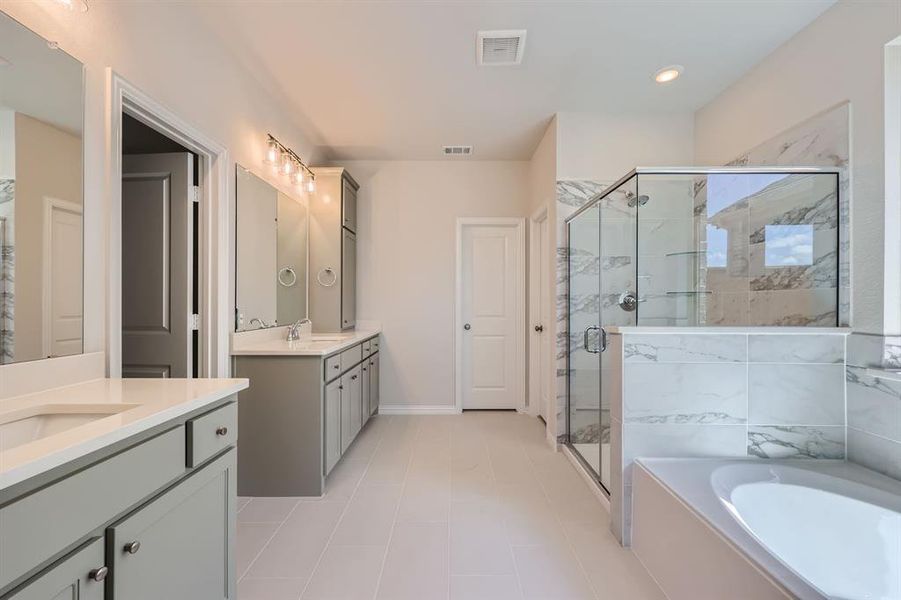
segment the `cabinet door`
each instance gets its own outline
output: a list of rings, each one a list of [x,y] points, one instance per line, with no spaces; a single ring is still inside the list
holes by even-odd
[[[350,371],[350,383],[351,407],[352,413],[351,417],[352,435],[355,437],[359,432],[362,426],[362,377],[361,366],[358,365]]]
[[[341,413],[340,417],[341,421],[341,451],[342,455],[346,451],[353,439],[352,413],[351,372],[343,374],[339,381]]]
[[[236,451],[232,449],[107,530],[107,552],[111,565],[113,600],[156,600],[171,598],[218,600],[235,598],[234,561],[235,504],[236,500]]]
[[[354,328],[356,321],[355,313],[356,309],[356,239],[355,234],[342,228],[342,261],[341,284],[341,309],[342,329]]]
[[[357,192],[351,183],[344,178],[342,181],[342,226],[356,233],[357,225]]]
[[[341,399],[340,380],[335,380],[328,384],[325,389],[325,472],[326,476],[332,470],[342,455],[341,432]]]
[[[108,571],[105,566],[104,557],[104,542],[102,538],[96,538],[59,563],[43,572],[18,591],[9,596],[7,600],[104,600],[104,580]]]
[[[375,353],[370,358],[369,364],[370,366],[370,410],[371,414],[376,414],[378,410],[380,401],[379,378],[379,353]]]
[[[361,388],[362,392],[361,405],[363,423],[364,427],[371,415],[370,398],[370,389],[371,383],[369,359],[365,358],[361,366],[362,368],[362,379]]]

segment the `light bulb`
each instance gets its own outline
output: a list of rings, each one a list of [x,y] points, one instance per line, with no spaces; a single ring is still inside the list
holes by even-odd
[[[87,12],[89,7],[86,0],[56,0],[56,2],[68,10],[76,12]]]
[[[312,178],[308,181],[307,186],[307,190],[310,194],[311,193],[315,192],[315,180]]]
[[[299,186],[303,185],[304,175],[302,169],[298,169],[293,173],[291,180],[294,185]]]
[[[266,154],[264,159],[264,163],[272,165],[278,164],[280,150],[276,141],[274,140],[270,140],[268,141]]]
[[[295,166],[294,164],[294,160],[291,156],[286,153],[283,158],[282,169],[282,173],[285,175],[291,175],[294,171]]]

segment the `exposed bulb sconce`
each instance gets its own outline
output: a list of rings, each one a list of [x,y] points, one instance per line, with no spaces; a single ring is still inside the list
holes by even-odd
[[[88,5],[86,0],[55,0],[57,4],[58,4],[70,11],[83,13],[88,11]]]
[[[315,191],[315,176],[311,169],[307,166],[293,150],[285,146],[269,133],[266,152],[263,162],[277,168],[278,172],[288,177],[290,182],[298,187],[302,187],[306,179],[307,190],[311,193]]]

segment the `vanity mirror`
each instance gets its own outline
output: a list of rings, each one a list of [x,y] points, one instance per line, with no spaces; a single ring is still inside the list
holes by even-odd
[[[75,354],[83,352],[83,65],[77,60],[0,11],[0,364]]]
[[[309,218],[306,198],[300,194],[295,197],[288,196],[239,165],[236,170],[236,298],[235,331],[239,332],[280,325],[288,325],[308,315],[307,279]]]

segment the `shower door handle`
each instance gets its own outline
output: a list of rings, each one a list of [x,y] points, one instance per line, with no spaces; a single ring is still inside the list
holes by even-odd
[[[598,353],[602,350],[596,349],[592,349],[589,342],[589,336],[592,331],[603,331],[600,327],[596,326],[591,326],[586,328],[583,334],[583,346],[586,351],[590,353]]]

